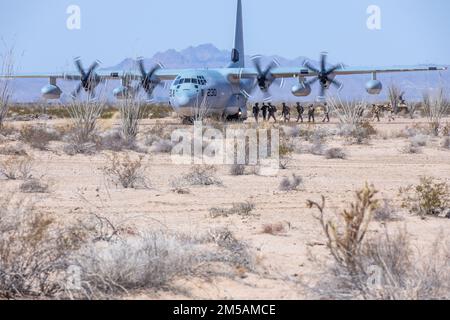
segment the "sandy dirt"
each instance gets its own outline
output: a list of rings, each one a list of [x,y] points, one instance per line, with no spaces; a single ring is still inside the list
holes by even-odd
[[[55,214],[68,223],[90,212],[100,213],[119,223],[123,223],[139,229],[160,228],[191,234],[205,233],[212,228],[226,227],[233,231],[238,239],[247,243],[257,262],[256,272],[246,273],[236,269],[236,277],[214,277],[208,280],[196,279],[177,279],[173,285],[181,290],[156,292],[147,291],[128,297],[135,299],[294,299],[310,298],[310,293],[305,286],[319,277],[322,271],[312,256],[322,261],[330,261],[321,228],[313,217],[314,211],[306,208],[307,199],[318,200],[322,194],[327,198],[329,212],[333,213],[353,199],[355,190],[361,187],[367,182],[373,184],[380,192],[378,197],[392,200],[396,206],[400,206],[399,188],[418,183],[421,176],[432,176],[450,183],[450,151],[439,147],[440,139],[431,138],[420,154],[405,154],[401,150],[407,143],[407,138],[394,138],[395,134],[408,126],[425,120],[400,119],[393,123],[383,122],[375,125],[380,134],[365,145],[349,145],[341,139],[327,141],[325,145],[342,147],[349,156],[344,160],[328,160],[324,157],[307,154],[294,154],[287,170],[281,170],[276,177],[267,177],[254,175],[230,176],[228,167],[219,167],[217,176],[223,181],[223,186],[191,187],[190,194],[177,194],[171,191],[170,181],[188,172],[191,167],[172,164],[170,154],[146,154],[143,159],[148,165],[148,175],[152,188],[148,190],[139,190],[118,188],[109,182],[101,168],[107,164],[108,151],[92,156],[83,155],[69,156],[62,152],[62,142],[51,142],[50,151],[39,151],[26,148],[34,160],[34,175],[43,175],[51,184],[51,193],[34,197],[38,209]],[[450,234],[450,220],[435,218],[423,220],[400,209],[401,221],[388,223],[390,229],[406,227],[416,245],[425,248],[439,233]],[[208,210],[213,207],[229,207],[235,202],[252,201],[256,206],[252,216],[245,218],[238,216],[211,218]],[[297,192],[279,192],[278,187],[282,178],[293,174],[303,177],[303,184]],[[276,236],[262,233],[263,225],[282,222],[286,226],[286,233]],[[20,182],[0,180],[1,193],[16,192]],[[380,231],[382,226],[374,221],[371,230],[372,235]],[[147,120],[142,125],[143,132],[154,125],[155,121]],[[167,120],[167,127],[176,126],[176,120]],[[110,127],[115,125],[107,122],[104,127]],[[47,124],[64,123],[59,120]]]

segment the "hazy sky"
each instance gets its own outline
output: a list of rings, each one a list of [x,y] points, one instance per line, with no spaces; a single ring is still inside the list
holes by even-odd
[[[221,49],[231,49],[233,41],[236,0],[163,0],[41,0],[37,1],[23,0],[0,0],[0,35],[8,45],[14,44],[17,52],[23,53],[20,62],[20,71],[62,71],[71,66],[73,57],[81,55],[86,65],[95,59],[100,59],[105,67],[116,64],[126,57],[151,56],[157,52],[173,48],[179,50],[192,45],[211,43]],[[246,54],[277,54],[289,58],[304,56],[316,58],[323,49],[329,52],[331,60],[357,66],[387,65],[409,65],[421,63],[450,64],[450,0],[324,0],[320,1],[292,0],[243,0]],[[78,5],[81,10],[81,30],[67,30],[66,21],[69,16],[66,12],[69,5]],[[366,12],[369,5],[378,5],[381,10],[381,30],[368,30],[366,23],[369,16]]]

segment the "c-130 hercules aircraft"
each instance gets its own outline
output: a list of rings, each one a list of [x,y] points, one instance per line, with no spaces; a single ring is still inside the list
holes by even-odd
[[[338,88],[342,87],[341,83],[335,79],[336,75],[371,74],[371,78],[366,85],[366,89],[369,94],[378,95],[382,89],[382,84],[377,78],[377,73],[432,71],[447,70],[443,68],[431,66],[418,68],[384,68],[362,69],[349,68],[342,65],[327,67],[327,53],[321,53],[319,68],[306,61],[303,66],[295,67],[280,67],[275,61],[262,69],[259,58],[253,59],[254,66],[246,69],[244,61],[245,56],[243,30],[242,3],[238,0],[235,35],[235,41],[231,56],[231,62],[226,68],[208,69],[165,69],[160,64],[147,71],[143,59],[138,59],[136,71],[108,72],[97,71],[100,62],[95,62],[85,72],[79,58],[75,58],[75,64],[79,73],[24,75],[0,75],[0,78],[48,78],[51,83],[40,90],[44,99],[60,99],[62,92],[57,83],[57,79],[80,81],[72,96],[78,96],[83,89],[90,96],[95,94],[95,88],[102,82],[108,80],[122,80],[122,85],[114,90],[114,96],[118,99],[125,99],[136,95],[139,90],[143,90],[151,97],[155,88],[165,81],[172,81],[169,91],[170,105],[179,116],[185,119],[195,118],[200,111],[205,116],[219,116],[230,119],[247,119],[247,110],[246,105],[251,92],[257,88],[267,95],[270,87],[277,79],[292,78],[298,78],[298,83],[292,87],[291,91],[294,96],[301,97],[309,96],[311,92],[311,86],[318,81],[320,90],[318,98],[323,99],[326,91],[332,85]]]

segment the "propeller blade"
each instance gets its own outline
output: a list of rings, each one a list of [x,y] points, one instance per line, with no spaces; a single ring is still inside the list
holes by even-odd
[[[343,84],[337,80],[336,79],[332,79],[334,80],[331,80],[331,84],[332,84],[339,90],[341,90],[343,86]]]
[[[264,72],[263,75],[265,77],[267,77],[272,69],[276,66],[276,64],[273,60],[267,67]]]
[[[325,98],[325,94],[326,90],[325,86],[321,85],[320,88],[319,92],[319,96],[317,97],[321,98]]]
[[[138,67],[141,74],[143,78],[145,78],[147,74],[145,70],[144,61],[144,59],[143,58],[139,58],[137,61]]]
[[[305,83],[308,85],[311,85],[317,82],[319,79],[318,77],[315,77]]]
[[[262,75],[263,73],[261,66],[261,62],[260,58],[254,58],[253,61],[253,63],[257,71],[258,75]]]
[[[74,62],[77,69],[83,78],[87,77],[86,76],[86,74],[82,65],[82,63],[80,57],[78,57],[74,59]]]
[[[320,73],[320,71],[308,61],[305,61],[303,65],[305,66],[303,67],[305,67],[311,71],[315,73]]]
[[[321,72],[325,72],[326,68],[327,54],[328,53],[323,52],[320,56]]]
[[[82,83],[79,83],[76,88],[72,93],[72,95],[71,93],[72,97],[77,97],[80,93],[82,89]]]
[[[327,76],[333,73],[338,70],[339,70],[343,68],[342,64],[337,64],[339,65],[336,65],[327,70],[326,74]]]

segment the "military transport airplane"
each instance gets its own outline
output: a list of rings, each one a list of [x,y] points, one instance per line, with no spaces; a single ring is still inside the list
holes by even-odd
[[[149,70],[145,68],[143,59],[138,59],[136,71],[125,70],[120,72],[107,72],[97,71],[100,62],[94,62],[86,71],[83,67],[79,58],[74,59],[78,73],[26,75],[4,75],[0,77],[19,78],[48,78],[50,83],[41,90],[42,96],[46,99],[60,99],[62,92],[57,83],[57,79],[80,81],[72,96],[78,96],[83,89],[89,96],[95,94],[96,87],[102,82],[108,80],[121,80],[122,85],[114,90],[114,96],[118,99],[125,99],[131,96],[135,96],[141,89],[151,97],[155,88],[166,81],[172,81],[169,91],[170,106],[183,118],[193,118],[201,111],[205,115],[216,115],[231,119],[242,119],[247,117],[247,110],[246,105],[250,95],[257,88],[267,95],[271,85],[278,79],[291,78],[298,78],[298,83],[292,87],[291,91],[294,96],[301,97],[309,96],[311,92],[311,86],[318,81],[319,87],[318,99],[323,99],[327,90],[331,85],[341,89],[342,85],[335,76],[359,74],[367,74],[372,76],[366,85],[366,92],[375,95],[380,93],[383,87],[381,82],[377,78],[378,73],[432,71],[446,70],[446,68],[433,66],[417,68],[377,68],[359,69],[346,67],[342,65],[328,66],[326,53],[321,53],[319,67],[307,61],[300,67],[282,67],[273,62],[263,69],[259,59],[253,59],[254,67],[246,68],[244,62],[245,56],[243,30],[242,3],[238,0],[234,47],[232,51],[230,64],[226,68],[210,69],[165,69],[159,64]]]

